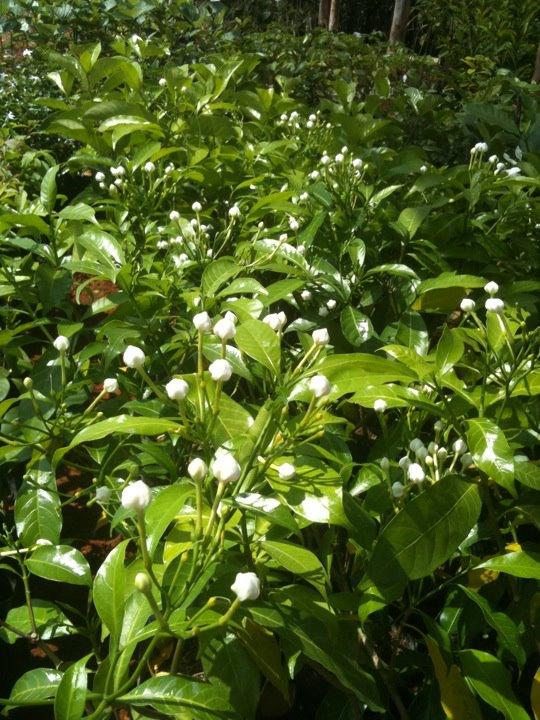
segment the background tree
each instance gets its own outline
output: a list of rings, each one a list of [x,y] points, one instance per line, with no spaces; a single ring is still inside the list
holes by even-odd
[[[341,0],[331,0],[330,10],[329,15],[328,29],[332,31],[337,31],[339,28],[340,8],[340,4]]]
[[[331,0],[319,0],[318,21],[318,25],[323,27],[328,28],[329,21],[330,9]]]
[[[410,0],[395,0],[394,9],[390,33],[389,40],[391,45],[404,41],[410,12]]]

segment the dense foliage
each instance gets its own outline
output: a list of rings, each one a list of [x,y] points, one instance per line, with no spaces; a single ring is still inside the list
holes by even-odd
[[[540,129],[537,91],[524,64],[534,49],[525,34],[511,64],[500,51],[472,53],[458,34],[442,59],[398,49],[389,55],[380,37],[327,33],[293,34],[279,24],[251,27],[219,3],[145,3],[5,3],[2,87],[7,110],[0,120],[1,441],[0,634],[4,672],[3,712],[12,718],[157,718],[254,720],[259,718],[521,720],[540,717],[540,680],[535,632],[540,572],[538,443],[540,375],[538,348]],[[433,27],[439,48],[450,38],[442,11]]]

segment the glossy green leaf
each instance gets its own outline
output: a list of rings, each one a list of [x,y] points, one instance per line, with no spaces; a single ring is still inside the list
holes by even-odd
[[[63,675],[61,671],[45,668],[36,668],[27,672],[20,676],[13,686],[9,699],[11,705],[16,706],[20,703],[25,705],[32,704],[38,705],[46,701],[54,698],[59,684]]]
[[[514,475],[514,466],[513,453],[503,432],[499,427],[489,420],[484,418],[468,421],[467,441],[475,463],[479,468],[509,492],[515,496]]]
[[[145,514],[145,519],[147,530],[147,545],[149,554],[152,557],[163,534],[176,515],[178,515],[184,506],[189,495],[193,493],[193,489],[177,484],[161,489],[153,499]]]
[[[126,572],[124,566],[125,551],[130,540],[125,540],[111,551],[97,572],[94,580],[93,593],[93,601],[99,616],[114,638],[118,640],[122,628],[126,579]]]
[[[256,664],[264,675],[280,692],[283,697],[288,699],[289,695],[288,678],[288,673],[282,662],[280,646],[273,634],[247,617],[243,621],[242,628],[235,631]]]
[[[374,585],[390,597],[397,597],[408,581],[421,578],[433,572],[436,568],[449,559],[477,521],[482,506],[477,485],[467,483],[455,476],[447,476],[414,498],[384,527],[375,544],[367,569],[367,575]]]
[[[540,553],[528,551],[517,551],[494,557],[476,567],[483,568],[505,573],[522,578],[540,580]]]
[[[512,689],[509,675],[504,665],[495,657],[487,652],[470,649],[458,651],[457,656],[463,672],[467,680],[481,699],[503,714],[506,720],[528,720],[529,715],[518,702]]]
[[[180,425],[174,421],[164,418],[136,417],[124,414],[95,423],[81,430],[72,440],[69,447],[71,448],[84,443],[91,442],[102,439],[116,433],[124,434],[157,435],[164,433],[177,431],[181,429]]]
[[[429,338],[427,328],[423,319],[419,313],[413,312],[404,312],[401,316],[399,321],[395,338],[396,342],[414,351],[421,356],[426,356],[429,345]]]
[[[17,532],[24,545],[31,546],[39,540],[47,540],[54,544],[59,543],[62,521],[60,507],[60,501],[56,492],[51,492],[40,487],[29,489],[17,497],[15,505],[15,519]]]
[[[38,634],[42,640],[49,640],[74,633],[73,624],[57,606],[51,602],[37,599],[32,601],[33,614]],[[29,615],[27,605],[9,609],[5,619],[9,626],[26,635],[30,635],[34,631]],[[22,636],[9,629],[0,627],[0,637],[11,645]]]
[[[54,714],[55,720],[80,720],[83,716],[85,705],[87,689],[87,675],[86,664],[91,656],[87,655],[74,663],[65,671],[57,689],[54,705]]]
[[[370,319],[365,315],[352,307],[348,306],[342,310],[340,317],[341,328],[344,336],[353,346],[360,346],[372,336],[373,332],[373,328]]]
[[[281,567],[302,579],[311,584],[324,595],[326,590],[325,586],[326,580],[326,574],[322,565],[318,558],[309,550],[293,543],[282,541],[262,541],[261,546],[266,553]]]
[[[462,357],[464,350],[464,344],[458,334],[446,327],[445,327],[442,335],[437,345],[435,362],[437,371],[440,376],[444,375],[456,365]]]
[[[281,353],[280,344],[278,336],[267,324],[257,320],[250,320],[238,326],[235,340],[238,347],[247,355],[260,363],[269,370],[276,376],[280,374]]]
[[[224,257],[211,262],[205,269],[202,276],[201,285],[202,290],[205,295],[210,298],[215,295],[220,288],[232,277],[240,272],[241,268],[232,258]]]
[[[26,561],[26,565],[31,573],[38,576],[49,580],[77,585],[92,585],[90,569],[87,561],[80,551],[65,545],[57,546],[39,546]]]
[[[57,192],[56,177],[59,170],[59,165],[54,165],[48,169],[43,178],[40,189],[40,200],[45,210],[49,213],[53,210],[56,200]]]

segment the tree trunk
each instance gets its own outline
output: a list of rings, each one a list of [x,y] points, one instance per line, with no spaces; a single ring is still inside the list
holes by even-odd
[[[318,25],[323,27],[328,28],[329,22],[330,10],[330,6],[331,0],[319,0]]]
[[[331,0],[330,10],[329,15],[328,29],[332,31],[337,31],[339,28],[340,2],[340,0]]]
[[[535,67],[531,82],[534,83],[540,84],[540,46],[539,44],[537,51],[536,58]]]
[[[410,0],[395,0],[392,22],[389,39],[391,45],[404,41],[410,12]]]

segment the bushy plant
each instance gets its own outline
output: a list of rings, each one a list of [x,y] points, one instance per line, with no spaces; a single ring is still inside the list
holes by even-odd
[[[71,47],[67,53],[41,51],[57,93],[40,104],[49,111],[41,129],[70,152],[66,159],[32,149],[32,131],[22,154],[11,148],[0,194],[3,365],[0,369],[1,457],[4,470],[1,569],[7,579],[0,633],[6,652],[27,646],[40,663],[20,671],[2,701],[7,714],[33,717],[38,705],[57,720],[118,717],[215,718],[497,718],[523,720],[536,711],[534,612],[538,575],[538,296],[539,162],[533,89],[513,77],[486,70],[489,80],[473,92],[445,82],[435,61],[399,53],[384,59],[377,43],[320,33],[304,38],[258,34],[243,40],[216,20],[215,35],[207,37],[217,9],[185,7],[194,18],[185,47],[171,45],[164,34],[132,34]],[[519,96],[523,113],[518,119],[508,111]],[[498,113],[488,111],[487,99],[500,96]],[[350,63],[353,47],[364,53]]]

